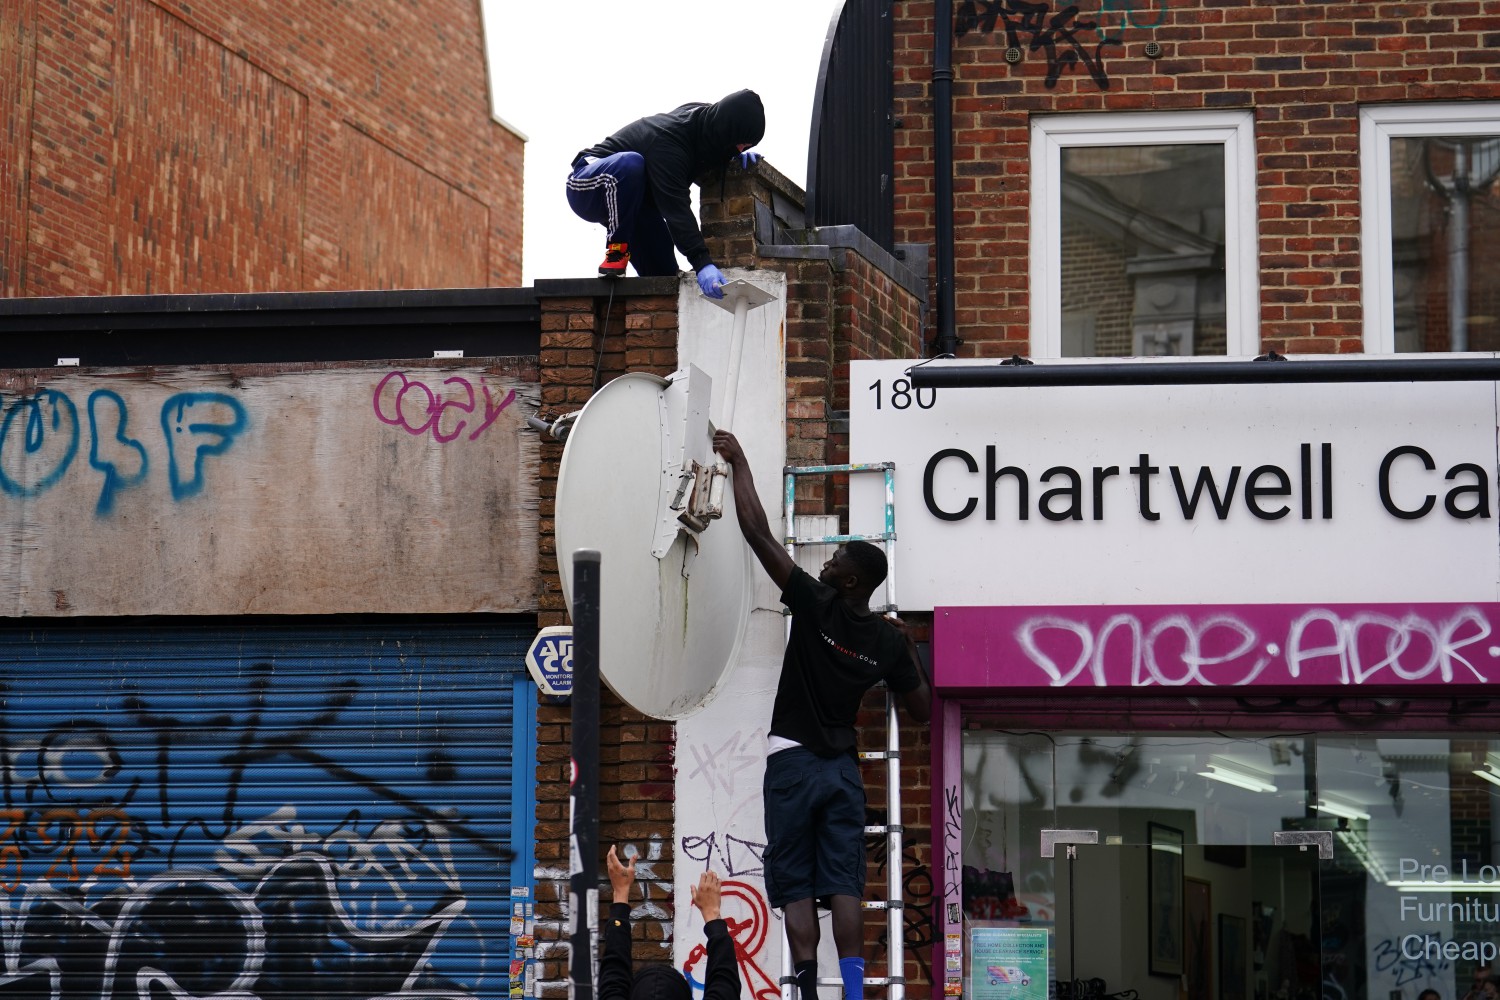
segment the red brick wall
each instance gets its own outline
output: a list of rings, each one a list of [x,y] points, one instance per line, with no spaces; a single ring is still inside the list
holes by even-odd
[[[1500,0],[1310,3],[1303,0],[1126,0],[1042,1],[1052,12],[1077,11],[1056,33],[1051,15],[1038,22],[1041,34],[1021,24],[1015,0],[954,0],[955,15],[995,13],[991,31],[982,20],[953,41],[953,82],[956,320],[965,356],[1029,353],[1029,120],[1032,115],[1078,112],[1252,108],[1255,114],[1262,347],[1282,351],[1361,351],[1358,108],[1364,103],[1500,99]],[[932,99],[933,0],[895,5],[896,153],[896,240],[930,244],[934,241]],[[1006,19],[1018,26],[1019,63],[1007,63]],[[1095,25],[1123,44],[1098,47]],[[1145,56],[1150,41],[1162,46],[1160,59]]]
[[[642,853],[637,872],[649,902],[662,909],[664,919],[637,921],[633,939],[638,960],[664,960],[662,942],[670,941],[672,921],[675,725],[647,718],[626,706],[606,688],[601,692],[599,872],[605,872],[603,854],[611,844],[634,844]],[[543,297],[541,343],[542,397],[539,415],[548,420],[579,410],[599,387],[628,370],[667,375],[676,369],[677,295],[635,294],[627,286],[612,297]],[[570,707],[544,704],[538,707],[536,820],[538,981],[546,995],[567,995],[568,966],[567,930]],[[541,584],[539,626],[568,623],[558,568],[555,540],[555,495],[563,446],[544,436],[541,450],[539,528]],[[607,883],[601,888],[601,919],[609,899]]]
[[[520,282],[522,141],[491,116],[477,0],[446,0],[420,5],[381,0],[353,5],[329,0],[160,0],[73,0],[67,4],[12,0],[0,12],[0,110],[5,152],[0,168],[0,293],[6,296],[512,285]]]

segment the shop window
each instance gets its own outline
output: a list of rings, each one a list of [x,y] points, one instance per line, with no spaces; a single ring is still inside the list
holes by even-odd
[[[1500,103],[1457,105],[1409,105],[1365,108],[1361,110],[1362,225],[1365,350],[1370,353],[1500,351],[1500,168]]]
[[[1358,998],[1414,997],[1429,987],[1445,998],[1461,996],[1480,967],[1500,965],[1500,744],[1487,733],[1389,733],[1401,705],[1380,706],[1378,732],[1158,733],[1007,731],[974,720],[962,734],[961,886],[967,996],[982,997],[989,954],[1011,946],[1015,928],[1047,932],[1047,951],[1030,975],[1047,974],[1061,986],[1102,982],[1101,996],[1177,997],[1180,982],[1187,996],[1268,1000],[1323,996]],[[1096,834],[1096,843],[1047,856],[1047,834]],[[1327,840],[1331,858],[1297,846],[1312,837]]]
[[[1252,355],[1259,350],[1252,117],[1247,113],[1188,112],[1067,116],[1034,120],[1032,135],[1032,354],[1036,357]]]

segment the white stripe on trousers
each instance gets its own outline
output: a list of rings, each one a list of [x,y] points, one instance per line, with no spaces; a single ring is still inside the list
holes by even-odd
[[[570,175],[567,181],[568,189],[581,192],[591,191],[601,186],[605,188],[605,196],[608,220],[607,226],[608,234],[611,240],[619,230],[619,218],[617,198],[617,178],[606,172],[581,181]]]

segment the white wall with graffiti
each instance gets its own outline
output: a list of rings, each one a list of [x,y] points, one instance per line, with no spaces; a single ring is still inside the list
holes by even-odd
[[[700,872],[713,868],[724,880],[723,912],[737,945],[746,1000],[773,1000],[779,993],[781,922],[766,902],[761,860],[765,842],[761,792],[766,737],[784,643],[784,626],[777,589],[755,564],[752,612],[738,659],[711,704],[677,724],[675,919],[671,958],[694,984],[695,995],[701,995],[704,956],[701,915],[688,903]],[[730,428],[740,440],[753,469],[758,490],[775,532],[780,522],[781,470],[785,462],[785,378],[783,368],[784,276],[756,271],[754,281],[770,288],[779,300],[748,313],[737,397]],[[695,364],[714,377],[713,423],[723,427],[724,382],[733,320],[718,308],[694,293],[680,299],[680,363]],[[709,531],[739,531],[734,522],[712,524]]]
[[[0,553],[0,607],[11,616],[486,612],[527,610],[536,605],[536,438],[523,423],[539,399],[533,362],[522,358],[459,361],[373,362],[341,367],[273,366],[0,373],[0,510],[12,530]]]

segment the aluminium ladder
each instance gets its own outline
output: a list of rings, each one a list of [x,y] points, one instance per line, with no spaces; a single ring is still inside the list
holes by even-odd
[[[886,595],[889,602],[871,609],[877,613],[896,613],[894,549],[891,544],[896,538],[894,512],[894,462],[784,467],[785,547],[795,560],[797,546],[811,544],[837,545],[856,540],[880,543],[887,557]],[[888,1000],[904,1000],[905,993],[902,876],[903,832],[900,787],[900,755],[897,705],[888,687],[885,694],[886,750],[858,753],[859,762],[885,760],[887,781],[886,824],[865,826],[864,835],[885,835],[887,839],[887,899],[861,902],[861,911],[887,910],[887,976],[864,978],[865,986],[889,986]],[[796,478],[804,476],[846,473],[853,474],[877,472],[884,474],[884,530],[874,534],[852,534],[805,537],[795,534]],[[791,955],[783,921],[780,989],[782,1000],[797,1000]],[[818,978],[818,986],[842,986],[841,978]]]

